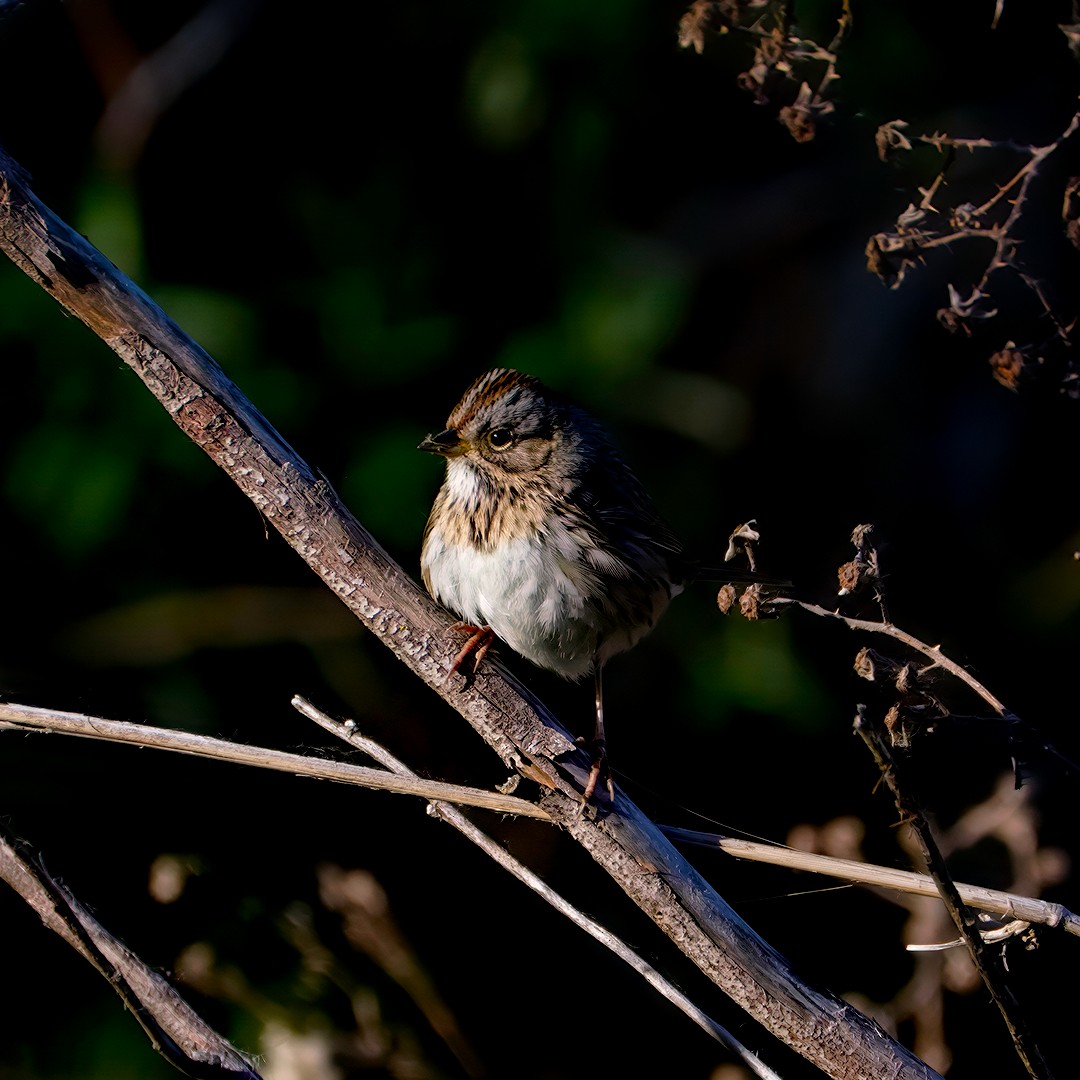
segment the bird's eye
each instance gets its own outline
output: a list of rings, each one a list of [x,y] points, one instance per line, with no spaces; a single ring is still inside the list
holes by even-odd
[[[513,436],[512,431],[508,428],[494,428],[488,435],[488,442],[491,447],[496,450],[501,450],[510,446],[513,441]]]

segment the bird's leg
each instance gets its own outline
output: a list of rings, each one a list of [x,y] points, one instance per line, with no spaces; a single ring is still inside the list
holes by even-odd
[[[583,795],[583,807],[591,800],[601,775],[604,777],[610,801],[614,803],[614,786],[607,758],[605,732],[603,714],[602,667],[598,664],[595,671],[595,692],[596,726],[592,743],[593,759],[587,783]]]
[[[490,626],[477,626],[472,624],[459,622],[452,625],[450,631],[469,633],[470,636],[457,654],[452,662],[446,677],[448,681],[453,674],[459,670],[463,662],[471,655],[473,656],[472,674],[475,674],[495,639],[495,635]]]

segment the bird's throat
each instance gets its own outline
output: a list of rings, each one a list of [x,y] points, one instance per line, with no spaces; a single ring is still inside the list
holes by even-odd
[[[543,499],[528,484],[515,477],[512,482],[502,481],[477,468],[466,459],[448,460],[446,477],[440,496],[450,513],[439,516],[445,542],[452,544],[467,544],[481,550],[490,550],[497,545],[535,534],[543,523]]]

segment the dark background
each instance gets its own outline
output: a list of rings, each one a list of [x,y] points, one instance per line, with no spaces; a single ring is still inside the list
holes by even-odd
[[[893,620],[968,666],[1067,758],[1078,758],[1074,672],[1080,612],[1076,408],[1052,362],[1014,393],[992,380],[988,355],[1032,329],[1021,294],[972,336],[947,333],[935,318],[950,282],[970,288],[985,253],[970,245],[939,252],[892,292],[866,270],[864,248],[935,176],[935,152],[882,164],[872,142],[878,124],[901,117],[917,132],[1047,143],[1064,131],[1076,101],[1077,67],[1057,24],[1073,19],[1069,4],[1006,5],[994,30],[992,3],[856,5],[829,116],[814,141],[798,145],[776,118],[794,86],[762,105],[736,86],[754,45],[739,33],[712,40],[703,57],[676,46],[680,4],[565,0],[363,5],[25,0],[0,7],[0,142],[33,175],[36,192],[141,285],[193,335],[411,573],[440,466],[414,449],[478,373],[500,364],[536,373],[603,417],[689,551],[716,561],[736,523],[758,520],[763,563],[830,607],[855,524],[876,524]],[[342,1075],[464,1075],[407,995],[371,957],[350,950],[317,898],[315,871],[324,862],[367,870],[382,884],[401,931],[490,1076],[553,1078],[632,1074],[650,1066],[708,1078],[724,1059],[717,1047],[616,962],[407,800],[128,748],[6,733],[0,763],[4,819],[113,931],[158,969],[186,971],[201,954],[215,972],[189,995],[242,1048],[273,1057],[291,1029],[341,1051],[360,1009],[384,1039]],[[101,343],[6,262],[0,269],[0,343],[5,385],[0,465],[4,623],[0,692],[14,701],[184,728],[277,747],[339,754],[287,705],[295,692],[356,721],[425,775],[488,786],[505,777],[464,723],[363,632]],[[609,669],[606,689],[612,756],[628,791],[661,821],[783,840],[792,828],[849,815],[864,824],[866,857],[902,866],[893,808],[850,724],[858,701],[881,713],[893,699],[851,672],[863,636],[802,614],[765,624],[720,616],[704,587],[680,598],[651,639]],[[0,1078],[171,1076],[103,981],[5,896]],[[911,974],[899,907],[848,889],[693,853],[724,896],[815,983],[868,1002],[889,1002]],[[620,933],[788,1076],[808,1073],[678,959],[571,843],[540,827],[494,821],[489,827],[551,883]],[[944,827],[1009,770],[1009,749],[989,725],[922,742],[930,805]],[[1046,933],[1039,952],[1009,951],[1013,972],[1059,1070],[1076,1056],[1053,980],[1075,968],[1073,940]],[[945,998],[953,1077],[1022,1075],[982,988]],[[1061,177],[1080,171],[1068,147],[1035,192],[1026,252],[1067,310],[1077,270],[1060,236]],[[1032,755],[1026,769],[1043,851],[1071,853],[1077,780],[1059,757]],[[984,201],[1022,159],[966,155],[943,202]],[[591,724],[590,693],[516,666],[575,731]],[[347,976],[322,978],[285,928],[308,918]],[[163,855],[191,874],[175,903],[152,900],[147,883]],[[840,5],[797,4],[801,33],[828,43]],[[979,883],[1007,887],[1011,881],[994,846],[963,869]],[[1068,876],[1047,898],[1077,906]],[[143,83],[133,65],[151,56],[159,80]],[[986,713],[986,705],[956,693],[957,710]]]

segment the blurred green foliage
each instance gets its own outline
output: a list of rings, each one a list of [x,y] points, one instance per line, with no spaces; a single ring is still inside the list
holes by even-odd
[[[803,147],[735,84],[753,46],[733,33],[698,57],[675,46],[681,4],[519,0],[455,7],[431,3],[310,11],[275,2],[225,6],[208,68],[179,66],[143,141],[116,111],[132,57],[149,61],[211,3],[39,2],[0,9],[0,78],[7,101],[0,142],[34,174],[37,192],[166,307],[413,575],[439,465],[414,449],[478,373],[499,363],[539,374],[603,417],[692,554],[717,563],[735,524],[759,520],[764,563],[831,605],[852,526],[871,519],[883,529],[893,617],[992,677],[995,691],[1076,759],[1070,675],[1080,617],[1073,550],[1080,542],[1070,475],[1078,453],[1075,406],[1050,388],[1014,396],[991,382],[982,344],[948,337],[933,319],[954,266],[934,261],[896,293],[864,271],[863,244],[911,199],[910,178],[874,156],[875,125],[902,116],[921,130],[1041,140],[1060,132],[1075,102],[1076,70],[1059,30],[1069,4],[1035,13],[1010,2],[995,33],[989,5],[855,4],[831,125]],[[165,723],[292,749],[319,740],[287,707],[296,691],[345,714],[428,774],[482,784],[504,779],[477,739],[352,623],[104,346],[10,265],[0,272],[0,347],[6,379],[0,484],[6,625],[0,689],[11,700]],[[348,947],[325,912],[316,926],[370,996],[350,995],[280,937],[274,921],[297,901],[319,911],[314,868],[322,860],[370,867],[491,1075],[553,1077],[626,1072],[677,1040],[683,1075],[707,1077],[718,1054],[598,954],[575,979],[585,1015],[559,1021],[602,1033],[577,1049],[561,1038],[522,1062],[504,983],[528,984],[537,1001],[565,1001],[565,930],[489,868],[389,799],[122,750],[7,738],[2,813],[118,934],[162,968],[202,940],[250,983],[245,994],[208,993],[213,1020],[253,1050],[268,1017],[340,1032],[363,1017],[392,1044],[414,1041],[429,1076],[462,1073],[389,974]],[[661,820],[686,811],[779,839],[796,823],[853,813],[886,838],[892,814],[849,730],[855,701],[878,697],[851,674],[852,634],[796,618],[760,625],[721,619],[706,586],[681,597],[651,639],[608,671],[614,761]],[[162,1076],[146,1054],[125,1073],[138,1033],[102,984],[50,1015],[55,987],[75,959],[56,952],[39,968],[37,931],[25,935],[26,992],[5,985],[4,1078]],[[750,915],[823,984],[894,992],[909,970],[892,937],[870,949],[845,927],[843,951],[782,937],[801,911],[794,903]],[[557,837],[505,830],[555,884],[603,908],[608,897]],[[175,905],[146,900],[148,867],[167,852],[198,852],[201,868]],[[589,692],[518,669],[576,730],[589,726]],[[948,810],[967,806],[1009,762],[996,746],[983,769],[949,770]],[[978,1024],[951,1028],[960,1076],[974,1076],[1001,1048]],[[1065,844],[1053,812],[1076,793],[1052,771],[1038,774],[1049,839]],[[797,4],[806,32],[831,37],[838,4]],[[736,893],[753,898],[759,879],[741,870]],[[353,1056],[350,1075],[392,1067]],[[626,1048],[611,1028],[641,1032]],[[60,1023],[69,1057],[53,1052]]]

